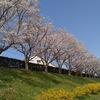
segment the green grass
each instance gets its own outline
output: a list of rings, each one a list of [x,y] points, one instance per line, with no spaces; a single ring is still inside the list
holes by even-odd
[[[12,69],[4,68],[0,68],[0,100],[34,100],[36,96],[42,92],[47,90],[51,88],[63,88],[67,90],[71,91],[76,87],[80,85],[86,84],[89,83],[95,83],[100,82],[100,79],[85,78],[81,77],[73,76],[62,75],[54,73],[49,73],[33,71],[26,71],[23,69]],[[94,95],[96,96],[90,95],[88,96],[83,98],[82,100],[98,100],[100,99],[94,99],[90,99],[92,97],[96,98],[96,97],[97,96],[97,98],[98,98],[98,96],[100,97],[99,95]],[[85,99],[88,98],[89,98],[89,99]],[[81,100],[80,98],[79,100]]]
[[[96,94],[89,94],[80,98],[76,98],[75,100],[100,100],[100,93]]]

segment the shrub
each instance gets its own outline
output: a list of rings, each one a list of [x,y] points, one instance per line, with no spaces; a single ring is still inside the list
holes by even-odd
[[[85,89],[84,91],[83,88],[78,86],[79,87],[76,87],[73,91],[74,98],[75,97],[81,97],[85,95],[86,93]]]
[[[80,87],[76,87],[73,92],[75,98],[76,97],[81,97],[88,94],[95,94],[99,92],[100,92],[100,83],[88,83],[90,84],[86,84],[81,87],[80,85]]]
[[[66,91],[63,89],[49,89],[48,91],[44,92],[36,97],[36,100],[72,100],[72,94],[71,93]]]
[[[100,84],[98,83],[94,84],[96,83],[92,84],[94,83],[90,84],[88,84],[83,86],[83,88],[86,92],[87,93],[95,94],[96,93],[100,91]]]
[[[79,86],[74,89],[72,93],[64,90],[65,89],[49,89],[48,91],[44,92],[36,97],[36,100],[72,100],[73,96],[74,97],[78,98],[76,97],[80,98],[84,96],[85,95],[90,94],[94,94],[100,92],[100,83],[89,83],[91,84],[86,84],[82,86]]]

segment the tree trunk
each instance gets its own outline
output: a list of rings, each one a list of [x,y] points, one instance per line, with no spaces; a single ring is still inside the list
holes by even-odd
[[[78,76],[78,72],[76,71],[75,75],[76,73],[76,76]]]
[[[91,78],[91,75],[89,73],[89,78]]]
[[[71,70],[69,68],[68,73],[68,75],[71,75]]]
[[[84,77],[88,77],[87,76],[86,72]]]
[[[62,70],[60,66],[59,68],[59,74],[63,73],[62,72]]]
[[[69,68],[68,71],[68,75],[71,75],[71,59],[69,54],[68,59]]]
[[[83,76],[82,72],[80,73],[81,77]]]
[[[49,66],[45,65],[45,72],[48,72],[48,67]]]
[[[27,59],[25,59],[25,70],[28,70],[29,68]]]
[[[85,73],[85,77],[88,77],[87,74],[86,70]]]
[[[94,75],[92,73],[92,78],[94,78]]]

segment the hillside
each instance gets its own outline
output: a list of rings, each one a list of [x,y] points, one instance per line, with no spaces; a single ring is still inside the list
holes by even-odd
[[[23,69],[12,69],[4,68],[0,68],[0,100],[34,100],[35,96],[36,96],[42,92],[50,88],[63,88],[68,90],[71,91],[77,86],[89,83],[100,82],[100,79],[85,78],[81,77],[73,76],[62,75],[53,73],[49,73],[33,71],[26,71]],[[84,100],[86,99],[81,99]],[[99,98],[99,95],[98,96]]]

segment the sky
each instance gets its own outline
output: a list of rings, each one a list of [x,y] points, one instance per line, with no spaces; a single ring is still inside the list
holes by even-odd
[[[100,58],[100,0],[39,0],[40,2],[39,7],[40,5],[40,14],[48,18],[52,21],[55,28],[63,28],[67,30],[68,30],[69,33],[74,34],[75,37],[79,40],[83,42],[86,48],[89,52],[93,54],[97,57]],[[19,53],[14,51],[15,50],[10,49],[3,53],[3,56],[9,56],[13,58],[22,59],[23,59],[22,54]]]
[[[75,37],[79,40],[83,42],[86,48],[89,52],[93,54],[97,57],[100,58],[100,0],[40,0],[40,6],[41,14],[44,16],[48,17],[53,21],[54,25],[54,27],[59,28],[63,28],[67,30],[69,31],[67,32],[74,34]]]

